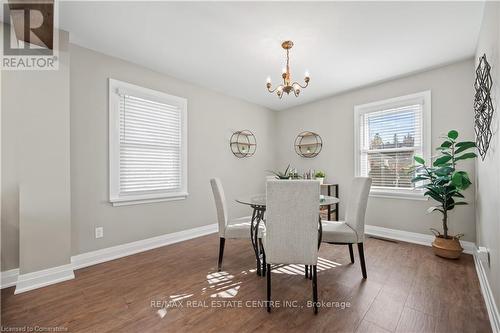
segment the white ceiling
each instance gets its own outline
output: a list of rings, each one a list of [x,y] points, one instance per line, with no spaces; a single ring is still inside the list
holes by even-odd
[[[294,2],[224,2],[220,3],[198,2],[59,2],[59,26],[69,32],[73,43],[130,61],[166,74],[277,110],[284,109],[368,84],[473,56],[479,32],[483,8],[482,2],[322,2],[318,3]],[[310,85],[299,98],[289,95],[280,100],[266,91],[265,84],[268,76],[278,83],[284,62],[284,53],[279,44],[286,39],[294,40],[295,45],[291,52],[291,67],[293,79],[301,81],[306,70],[312,75]]]

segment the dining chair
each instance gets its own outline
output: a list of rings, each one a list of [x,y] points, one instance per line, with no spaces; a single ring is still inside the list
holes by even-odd
[[[219,178],[212,178],[210,181],[215,201],[218,223],[218,229],[220,241],[219,248],[218,271],[222,271],[222,266],[225,243],[225,239],[249,239],[251,236],[250,227],[251,229],[251,217],[249,216],[242,217],[230,220],[228,216],[226,200],[222,184]],[[262,239],[262,231],[266,228],[260,224],[258,232],[258,238]]]
[[[267,266],[267,311],[271,312],[271,273],[273,264],[295,264],[312,266],[312,280],[314,313],[317,313],[317,277],[318,239],[320,186],[318,181],[294,180],[275,180],[266,182],[266,227],[262,241],[264,249],[263,263]]]
[[[322,221],[322,242],[334,244],[348,245],[349,249],[351,263],[354,263],[353,244],[357,244],[363,279],[367,278],[366,266],[363,246],[365,223],[365,215],[370,188],[372,181],[370,177],[355,177],[352,183],[346,210],[345,221]]]

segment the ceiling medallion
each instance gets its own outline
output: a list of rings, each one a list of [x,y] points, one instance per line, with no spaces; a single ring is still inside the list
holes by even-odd
[[[304,80],[306,84],[303,86],[296,82],[291,83],[291,76],[289,64],[289,51],[294,45],[292,41],[283,41],[282,46],[286,51],[286,67],[284,68],[282,73],[283,83],[276,87],[277,88],[271,89],[272,85],[270,77],[268,77],[266,86],[269,92],[272,93],[276,92],[276,93],[280,99],[283,97],[283,93],[290,94],[293,90],[294,96],[298,97],[302,88],[303,89],[307,87],[309,83],[310,79],[309,75],[306,71]]]

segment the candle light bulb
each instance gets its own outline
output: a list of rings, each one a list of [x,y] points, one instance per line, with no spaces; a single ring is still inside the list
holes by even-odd
[[[266,80],[267,83],[271,83],[271,78],[268,76]]]
[[[306,79],[307,78],[310,77],[309,71],[306,71],[305,74]]]
[[[285,67],[282,68],[282,72],[284,75],[287,71]]]

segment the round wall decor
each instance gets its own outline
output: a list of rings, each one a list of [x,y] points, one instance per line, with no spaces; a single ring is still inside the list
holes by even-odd
[[[308,131],[304,131],[297,136],[295,140],[295,150],[298,155],[307,158],[311,158],[315,157],[319,154],[322,149],[322,141],[321,137],[317,134],[313,132]]]
[[[254,135],[251,131],[247,130],[243,130],[241,131],[237,131],[233,133],[230,139],[230,148],[232,152],[236,157],[240,158],[249,157],[255,154],[256,148],[256,139]]]

